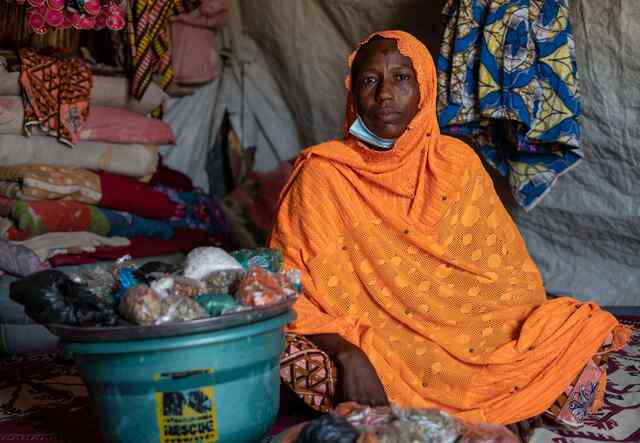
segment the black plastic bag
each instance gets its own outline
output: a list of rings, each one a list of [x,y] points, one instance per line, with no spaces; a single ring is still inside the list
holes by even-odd
[[[149,284],[154,281],[177,272],[178,268],[177,266],[157,261],[151,261],[153,262],[148,262],[137,268],[134,272],[135,277],[146,284]]]
[[[348,422],[345,418],[330,414],[326,414],[305,425],[295,443],[356,443],[359,436],[358,430]]]
[[[54,323],[78,326],[114,325],[118,323],[118,318],[113,308],[101,299],[60,271],[51,270],[39,272],[28,277],[11,283],[10,288],[10,298],[25,307],[25,311],[28,316],[39,323],[45,324]]]

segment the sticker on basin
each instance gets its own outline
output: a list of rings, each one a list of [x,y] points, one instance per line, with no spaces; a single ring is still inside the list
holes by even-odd
[[[154,378],[159,387],[156,391],[155,395],[157,418],[160,439],[161,443],[212,443],[217,442],[219,438],[217,422],[214,388],[211,384],[193,387],[192,379],[210,379],[213,369],[202,369],[183,372],[155,374]],[[210,383],[209,380],[202,383]]]

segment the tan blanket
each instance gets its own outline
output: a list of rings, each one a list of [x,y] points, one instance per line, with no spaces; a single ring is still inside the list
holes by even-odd
[[[66,166],[80,168],[101,170],[144,180],[148,180],[157,169],[158,161],[158,147],[150,145],[127,145],[82,141],[77,144],[75,149],[69,149],[50,137],[26,137],[19,135],[1,135],[0,140],[0,165],[9,166],[25,163],[34,163]]]

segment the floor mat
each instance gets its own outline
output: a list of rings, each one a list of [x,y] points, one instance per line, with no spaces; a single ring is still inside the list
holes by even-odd
[[[552,428],[540,428],[536,430],[530,443],[591,443],[595,442],[624,443],[640,443],[640,317],[618,316],[625,323],[635,328],[630,345],[620,352],[613,353],[609,359],[607,368],[608,380],[604,406],[602,410],[587,420],[585,425],[577,430],[564,427]]]
[[[78,375],[74,364],[57,354],[33,354],[0,358],[0,442],[36,441],[46,443],[99,442],[97,427],[88,406],[86,389]],[[562,429],[537,429],[531,443],[567,443],[614,442],[640,443],[640,317],[621,317],[625,322],[636,328],[630,345],[622,351],[612,354],[608,364],[609,381],[603,410],[587,422],[586,426],[578,430]],[[279,431],[299,421],[283,415],[274,427],[274,431]]]

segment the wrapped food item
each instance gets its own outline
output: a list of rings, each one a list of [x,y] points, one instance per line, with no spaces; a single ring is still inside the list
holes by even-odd
[[[264,306],[279,302],[288,297],[292,297],[296,295],[297,291],[293,283],[285,273],[272,273],[257,266],[252,266],[248,271],[240,283],[240,286],[237,293],[237,299],[242,305],[249,306]]]
[[[226,313],[235,311],[239,306],[234,298],[228,294],[211,294],[207,295],[201,295],[195,298],[198,304],[203,307],[210,317],[216,317]]]
[[[126,268],[133,268],[131,261],[132,257],[129,255],[125,255],[116,260],[112,265],[111,272],[117,283],[118,279],[118,274],[121,269]]]
[[[297,443],[317,443],[321,442],[342,443],[357,443],[359,436],[359,431],[343,417],[331,414],[326,414],[310,422],[302,428],[300,433],[296,440],[285,440]]]
[[[170,295],[177,295],[189,297],[194,297],[206,293],[205,285],[198,281],[184,277],[178,276],[173,276],[169,277],[163,277],[151,283],[151,287],[164,298]]]
[[[237,289],[240,281],[244,275],[244,271],[237,269],[230,269],[226,270],[221,270],[210,273],[204,280],[207,288],[207,293],[222,294],[227,294],[234,293]]]
[[[231,254],[240,264],[245,271],[254,266],[258,266],[270,272],[278,272],[282,271],[284,260],[282,253],[279,250],[267,248],[258,248],[256,249],[242,249],[234,251]]]
[[[31,318],[39,323],[46,324],[55,323],[76,326],[83,326],[114,325],[118,323],[118,318],[112,306],[90,292],[83,286],[75,282],[68,276],[59,271],[52,270],[35,273],[23,279],[12,282],[10,286],[10,298],[25,307],[25,313]]]
[[[339,442],[350,443],[354,442],[361,443],[519,443],[519,439],[504,426],[483,424],[469,424],[450,416],[442,411],[431,409],[417,409],[393,407],[372,408],[352,403],[337,406],[334,414],[328,414],[305,424],[294,427],[280,436],[279,443],[287,442],[296,443],[328,443]]]
[[[141,284],[141,283],[135,276],[134,272],[135,272],[134,268],[129,267],[120,268],[117,272],[116,285],[117,289],[113,296],[116,302],[119,303],[129,289]]]
[[[156,280],[169,275],[177,273],[177,266],[161,262],[154,261],[152,262],[148,262],[138,268],[135,272],[136,278],[148,284]]]
[[[167,297],[162,299],[162,314],[155,322],[155,324],[162,324],[172,322],[190,321],[208,317],[207,313],[202,306],[192,298],[174,294],[172,294]]]
[[[197,280],[203,280],[214,272],[218,271],[237,270],[241,272],[244,270],[238,261],[222,249],[214,247],[200,247],[191,251],[186,258],[185,265],[184,276],[190,278]]]
[[[77,283],[84,286],[87,290],[107,304],[115,304],[115,300],[113,296],[113,292],[116,282],[111,273],[100,267],[96,267],[95,269],[79,273],[70,274],[70,278]]]
[[[393,416],[398,420],[394,421],[389,429],[391,435],[397,435],[396,440],[389,437],[389,443],[395,441],[406,441],[401,439],[403,435],[409,436],[417,438],[429,436],[437,436],[437,439],[433,438],[433,443],[456,443],[465,432],[465,426],[457,419],[442,411],[435,409],[415,409],[392,407]]]
[[[154,324],[160,318],[163,313],[163,303],[159,294],[152,288],[143,284],[141,284],[128,289],[121,300],[119,307],[120,314],[127,320],[133,323],[143,325],[147,325]]]

